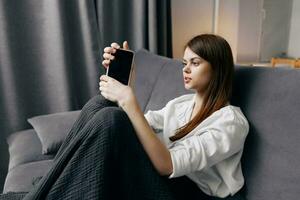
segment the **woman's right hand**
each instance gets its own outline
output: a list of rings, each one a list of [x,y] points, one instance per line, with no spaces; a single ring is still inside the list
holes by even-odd
[[[112,43],[110,47],[105,47],[104,49],[103,58],[102,65],[107,69],[110,64],[111,60],[115,59],[114,58],[113,54],[117,51],[115,50],[121,48],[119,44],[115,43]],[[133,67],[132,74],[129,81],[129,86],[133,88],[134,90],[135,84],[135,65],[133,62]],[[124,41],[123,44],[123,49],[128,50],[129,50],[129,46],[127,41]]]
[[[102,64],[106,69],[110,64],[111,60],[115,59],[113,58],[115,57],[111,54],[114,54],[116,51],[116,49],[120,49],[121,48],[119,44],[115,43],[112,43],[110,47],[106,47],[104,48],[103,59],[104,59],[102,63]],[[127,41],[124,41],[123,44],[123,49],[128,50],[129,50],[129,46]]]

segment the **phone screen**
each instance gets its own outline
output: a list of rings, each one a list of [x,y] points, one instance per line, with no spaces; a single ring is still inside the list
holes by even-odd
[[[111,62],[107,70],[107,75],[117,80],[123,84],[128,85],[129,80],[132,66],[134,54],[132,51],[125,50],[121,49],[117,49],[116,51],[117,52],[113,54],[115,57]]]

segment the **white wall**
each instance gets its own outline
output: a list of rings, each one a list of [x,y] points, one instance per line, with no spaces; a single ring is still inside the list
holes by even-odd
[[[212,29],[213,9],[213,0],[171,0],[172,12],[172,29],[173,57],[176,58],[181,59],[184,51],[184,46],[188,40],[195,36],[199,34],[206,33],[211,33]]]
[[[213,27],[214,0],[171,0],[172,10],[172,26],[173,48],[173,57],[181,59],[183,54],[184,46],[189,39],[196,35],[204,33],[212,33]],[[219,12],[217,33],[226,39],[229,43],[232,49],[234,58],[236,61],[237,53],[238,34],[239,16],[239,0],[233,0],[227,1],[219,0]]]
[[[260,39],[261,33],[262,14],[263,0],[240,0],[239,13],[238,41],[237,48],[237,62],[258,62],[259,60]]]
[[[264,0],[219,0],[219,10],[217,34],[223,36],[229,43],[232,49],[235,62],[241,63],[246,62],[259,62],[261,50],[260,49],[272,44],[262,44],[262,36],[261,38],[263,18],[262,8],[264,4]],[[203,33],[212,33],[213,27],[213,18],[214,0],[171,0],[172,10],[172,23],[173,57],[176,58],[182,58],[183,48],[186,42],[193,36]],[[282,37],[282,43],[288,47],[288,56],[300,57],[300,37],[298,36],[300,32],[300,0],[293,0],[293,8],[289,33],[286,37]],[[281,32],[285,31],[288,33],[289,26],[280,26],[288,30],[281,30]],[[268,39],[278,40],[274,37]],[[270,48],[271,49],[279,49],[278,47]],[[272,3],[272,0],[267,1]],[[284,39],[288,40],[285,43]]]
[[[265,17],[262,24],[262,31],[260,43],[260,61],[265,62],[270,62],[271,58],[277,56],[282,55],[287,53],[288,49],[289,37],[292,8],[293,0],[264,0],[263,7],[265,11]]]
[[[218,29],[217,34],[223,37],[227,40],[231,47],[234,59],[236,61],[237,56],[238,36],[239,16],[239,0],[232,0],[228,1],[220,0],[219,9]]]
[[[300,1],[298,0],[293,0],[293,4],[291,20],[291,25],[289,42],[288,51],[288,56],[294,57],[296,58],[300,58],[300,36],[299,38],[300,30]]]

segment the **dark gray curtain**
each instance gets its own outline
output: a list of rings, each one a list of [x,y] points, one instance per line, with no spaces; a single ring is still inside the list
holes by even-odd
[[[133,50],[145,48],[155,53],[171,57],[171,41],[170,0],[63,0],[0,0],[0,160],[0,190],[3,186],[3,182],[7,172],[8,158],[8,152],[5,140],[7,135],[19,130],[31,128],[25,119],[38,115],[71,110],[81,109],[88,99],[98,93],[98,78],[104,71],[101,65],[103,47],[114,41],[121,42],[126,39]]]

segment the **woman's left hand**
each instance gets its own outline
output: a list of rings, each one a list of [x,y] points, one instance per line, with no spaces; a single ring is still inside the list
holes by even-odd
[[[135,96],[133,91],[131,87],[128,86],[121,83],[115,79],[110,77],[106,75],[102,75],[100,78],[99,86],[99,90],[100,90],[102,96],[109,100],[113,102],[116,102],[119,106],[123,108],[129,104],[134,103],[135,101]]]

